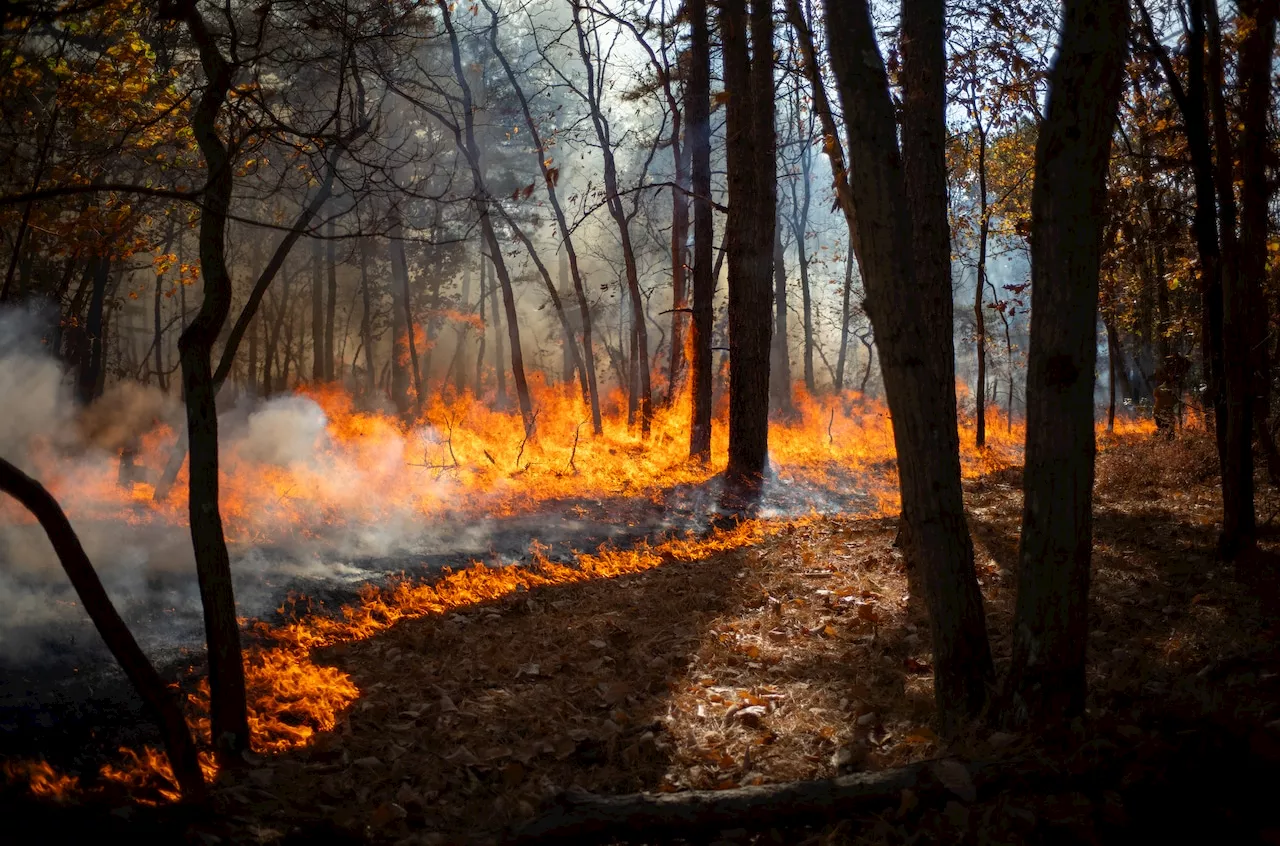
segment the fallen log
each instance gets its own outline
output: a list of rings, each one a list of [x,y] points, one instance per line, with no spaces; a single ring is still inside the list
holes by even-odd
[[[926,801],[954,796],[969,803],[998,784],[1029,775],[1025,762],[979,763],[944,758],[877,772],[860,773],[828,779],[734,788],[725,790],[603,796],[576,789],[562,794],[548,813],[510,834],[506,842],[520,846],[570,842],[579,843],[633,840],[739,828],[761,828],[784,823],[810,822],[899,808],[906,800]]]

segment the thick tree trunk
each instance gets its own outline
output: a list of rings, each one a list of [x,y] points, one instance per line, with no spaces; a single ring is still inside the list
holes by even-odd
[[[1007,683],[1006,721],[1016,725],[1057,723],[1081,713],[1086,698],[1085,668],[1092,533],[1091,513],[1095,450],[1093,402],[1098,286],[1108,162],[1127,48],[1128,6],[1125,0],[1067,0],[1058,58],[1050,74],[1047,110],[1037,143],[1035,181],[1032,198],[1032,320],[1027,382],[1027,437],[1024,482],[1024,504],[1011,668]]]
[[[1240,48],[1238,71],[1241,91],[1240,138],[1240,234],[1237,260],[1224,277],[1224,357],[1226,368],[1227,458],[1223,480],[1224,518],[1221,551],[1230,560],[1253,546],[1256,534],[1252,444],[1257,365],[1261,360],[1254,349],[1265,350],[1265,337],[1257,317],[1266,313],[1260,295],[1266,272],[1269,191],[1266,184],[1267,126],[1270,103],[1272,56],[1275,44],[1277,0],[1242,0],[1240,7],[1246,34]]]
[[[792,394],[792,379],[789,348],[787,280],[784,247],[782,239],[782,228],[779,224],[775,228],[773,258],[773,330],[770,357],[770,406],[773,413],[786,417],[793,415],[795,410]]]
[[[729,210],[726,231],[729,272],[729,300],[728,305],[730,372],[729,424],[729,454],[725,477],[725,493],[730,504],[749,502],[758,497],[768,458],[768,405],[770,376],[771,286],[777,220],[776,201],[772,7],[768,0],[751,0],[749,14],[746,0],[729,0],[722,5],[721,26],[726,90],[729,94],[726,119],[726,153],[728,161]]]
[[[196,44],[208,82],[193,113],[193,132],[204,158],[207,178],[199,230],[199,252],[204,293],[201,309],[179,339],[190,448],[189,518],[203,608],[209,661],[212,735],[221,763],[235,765],[241,752],[249,749],[250,741],[243,660],[228,555],[219,507],[219,465],[216,390],[212,369],[212,351],[229,313],[233,292],[225,261],[226,226],[233,185],[232,163],[217,130],[218,118],[232,83],[232,73],[198,10],[192,5],[185,9],[187,28]]]
[[[1236,305],[1236,332],[1228,324],[1228,305],[1233,293],[1239,294],[1239,261],[1234,161],[1235,153],[1227,110],[1222,36],[1217,2],[1205,2],[1204,9],[1207,31],[1207,88],[1214,139],[1221,287],[1217,312],[1209,318],[1221,320],[1220,351],[1221,370],[1214,399],[1215,425],[1221,468],[1224,512],[1220,551],[1227,557],[1233,556],[1237,549],[1248,543],[1248,528],[1252,521],[1252,476],[1243,472],[1244,462],[1252,460],[1248,429],[1242,429],[1248,378],[1248,339],[1239,333],[1245,322]],[[1233,391],[1236,395],[1235,421],[1233,425],[1231,404]]]
[[[83,606],[114,657],[158,723],[172,769],[184,798],[190,801],[203,799],[205,786],[195,744],[178,702],[137,643],[128,627],[115,608],[97,575],[67,517],[51,494],[39,483],[0,457],[0,489],[16,499],[37,518],[48,537]]]
[[[691,190],[693,194],[693,241],[691,347],[691,388],[690,457],[704,463],[710,461],[711,449],[713,359],[712,355],[713,307],[715,285],[713,251],[714,227],[710,194],[711,182],[709,105],[710,97],[710,46],[707,0],[687,0],[691,26],[689,69],[685,90],[686,134],[691,157],[690,170]]]
[[[910,527],[907,554],[913,570],[921,575],[930,617],[934,653],[935,693],[944,731],[956,730],[963,719],[977,715],[985,705],[993,670],[981,598],[973,567],[973,551],[963,511],[955,396],[944,150],[944,10],[942,0],[923,0],[904,6],[902,52],[904,141],[908,141],[906,169],[898,154],[896,121],[886,74],[866,0],[830,5],[827,18],[832,67],[839,84],[849,139],[850,185],[856,213],[855,243],[867,293],[867,311],[873,323],[897,449],[904,522]]]

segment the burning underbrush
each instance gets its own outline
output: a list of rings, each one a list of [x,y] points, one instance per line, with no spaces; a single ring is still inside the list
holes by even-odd
[[[891,518],[814,517],[790,521],[753,521],[709,534],[581,556],[572,566],[537,558],[525,568],[475,568],[450,574],[433,585],[406,583],[367,591],[358,604],[259,630],[263,645],[251,656],[257,749],[246,771],[220,779],[216,799],[222,819],[201,829],[234,842],[278,843],[293,830],[336,831],[381,843],[483,842],[539,813],[551,795],[575,787],[602,793],[715,789],[882,769],[947,754],[985,761],[1006,757],[1051,761],[1062,777],[1052,788],[1021,785],[996,797],[932,808],[909,802],[852,826],[765,835],[763,842],[905,842],[925,831],[924,842],[1046,842],[1104,842],[1127,833],[1129,841],[1169,807],[1152,790],[1191,790],[1169,779],[1195,778],[1193,807],[1220,816],[1219,802],[1253,802],[1267,786],[1255,770],[1204,766],[1206,735],[1204,722],[1256,725],[1263,752],[1280,696],[1274,646],[1275,591],[1259,590],[1213,558],[1213,527],[1200,521],[1197,504],[1213,487],[1174,475],[1152,487],[1129,477],[1171,448],[1183,451],[1189,469],[1202,445],[1192,437],[1190,447],[1124,437],[1110,441],[1100,461],[1097,500],[1094,607],[1090,615],[1090,717],[1056,748],[1041,738],[977,731],[946,747],[934,733],[928,628],[918,602],[910,596]],[[1008,473],[966,482],[966,496],[997,663],[1007,662],[1020,498]],[[115,780],[134,799],[165,796],[164,763],[146,750],[85,783]],[[32,788],[49,797],[73,785],[45,765],[28,765]]]
[[[333,775],[318,788],[333,800],[349,786],[360,796],[354,819],[368,812],[379,828],[400,826],[409,815],[446,814],[436,824],[447,828],[479,806],[442,798],[457,785],[429,786],[428,770],[516,790],[495,806],[500,820],[516,819],[585,760],[614,768],[600,787],[612,789],[715,787],[801,777],[854,765],[891,763],[931,747],[928,651],[921,619],[911,618],[889,521],[897,508],[891,426],[883,405],[862,399],[801,396],[797,417],[771,427],[772,484],[792,487],[793,499],[757,518],[600,547],[596,552],[551,556],[536,538],[520,567],[475,564],[425,579],[405,577],[363,587],[356,600],[329,610],[295,597],[268,622],[252,622],[247,664],[259,788],[280,768]],[[584,431],[585,407],[556,388],[541,389],[537,435],[526,440],[517,414],[496,412],[469,398],[431,408],[415,423],[356,410],[349,396],[336,391],[312,391],[251,413],[232,431],[223,465],[223,505],[231,538],[240,547],[406,520],[446,525],[498,514],[541,514],[566,502],[601,519],[630,520],[622,503],[643,501],[668,510],[675,491],[703,490],[725,459],[724,425],[718,426],[711,467],[689,463],[683,414],[663,411],[645,443],[615,413],[598,439]],[[31,461],[67,500],[72,519],[182,526],[185,514],[183,478],[164,501],[154,499],[154,485],[176,439],[161,426],[142,437],[129,477],[92,478],[69,470],[52,441],[37,447]],[[154,749],[136,746],[94,774],[66,775],[42,762],[10,762],[5,773],[47,799],[102,791],[146,803],[177,798],[166,759]],[[962,430],[964,476],[972,485],[1016,471],[1021,428],[1000,423],[982,452]],[[887,700],[874,667],[837,696],[829,687],[858,654],[882,649],[891,631],[894,692]],[[374,668],[384,659],[431,675],[393,704],[381,703],[388,682],[367,677],[364,649]],[[677,593],[611,610],[579,610],[580,597],[641,597],[651,578],[686,585]],[[390,747],[358,755],[343,746],[368,714],[388,721]],[[420,769],[415,786],[386,795],[342,781],[369,769],[369,784],[405,773],[392,763],[402,758]],[[512,708],[531,719],[524,728],[484,728],[513,735],[486,739],[468,733],[488,716]],[[690,712],[725,729],[720,740],[682,736],[675,713]],[[457,639],[506,622],[514,612],[530,630],[464,646]],[[456,747],[429,766],[408,753],[430,731]],[[207,686],[197,680],[187,708],[198,735],[208,741]],[[577,658],[551,640],[598,622],[605,621]],[[449,687],[469,674],[500,681],[516,684],[482,694]],[[836,494],[834,510],[856,507],[862,520],[799,515]],[[624,659],[609,651],[617,639],[630,649],[636,620],[658,627]],[[682,641],[658,623],[683,608],[693,616]],[[572,690],[551,682],[563,668],[583,670]],[[738,618],[712,622],[711,609],[740,607]],[[991,593],[1000,591],[989,561],[982,575]],[[541,722],[563,718],[568,724],[543,732]],[[546,763],[563,776],[530,775]],[[702,642],[716,657],[695,658]],[[715,671],[692,674],[700,660]],[[417,645],[386,646],[407,637]]]

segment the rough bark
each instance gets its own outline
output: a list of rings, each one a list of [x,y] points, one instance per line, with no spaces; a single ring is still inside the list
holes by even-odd
[[[909,186],[898,149],[894,108],[866,0],[854,0],[827,7],[831,62],[842,98],[849,142],[850,187],[856,214],[855,243],[867,293],[866,308],[874,328],[897,449],[903,516],[910,529],[907,552],[913,570],[921,576],[930,616],[934,654],[935,694],[944,729],[949,731],[984,708],[993,673],[982,602],[973,567],[973,551],[965,519],[961,491],[950,307],[951,293],[946,222],[945,165],[943,158],[943,4],[938,0],[906,4],[903,20],[904,139],[920,132],[907,160],[917,171]]]
[[[212,735],[220,762],[235,765],[240,752],[247,750],[250,742],[243,661],[228,554],[219,507],[219,468],[216,390],[212,369],[212,350],[228,316],[233,295],[225,258],[226,227],[233,185],[232,164],[216,124],[232,82],[232,72],[200,13],[194,5],[185,7],[186,27],[197,47],[207,82],[192,115],[193,132],[204,159],[207,177],[198,237],[204,297],[198,314],[180,336],[179,345],[190,447],[189,518],[203,608],[210,673]]]
[[[1023,517],[1011,663],[1004,716],[1009,723],[1039,725],[1059,722],[1082,712],[1086,691],[1085,670],[1092,533],[1091,510],[1095,452],[1093,404],[1098,288],[1108,161],[1126,57],[1128,10],[1126,0],[1067,0],[1059,53],[1050,75],[1046,115],[1037,140],[1032,208],[1032,318],[1027,383],[1027,426]]]
[[[759,494],[768,456],[768,420],[773,254],[777,221],[776,201],[773,54],[773,20],[768,0],[751,0],[749,14],[746,0],[731,0],[723,5],[720,20],[724,59],[724,75],[728,99],[726,117],[726,152],[728,163],[729,212],[726,227],[729,272],[728,307],[730,371],[729,426],[729,454],[724,487],[729,500],[751,501]]]
[[[685,88],[686,135],[690,153],[690,177],[693,211],[692,312],[690,329],[691,365],[690,457],[704,463],[710,460],[711,446],[713,363],[712,359],[713,307],[715,284],[713,252],[714,227],[711,202],[710,121],[710,46],[707,0],[688,0],[691,31],[688,77]]]

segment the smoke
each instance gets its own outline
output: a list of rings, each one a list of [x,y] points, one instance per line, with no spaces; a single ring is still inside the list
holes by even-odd
[[[162,660],[183,648],[202,648],[202,619],[182,484],[169,505],[156,507],[148,497],[184,419],[180,402],[157,389],[132,382],[115,383],[87,409],[75,401],[71,376],[45,345],[48,325],[36,312],[5,309],[0,318],[0,455],[43,483],[57,497],[108,592],[144,647]],[[220,455],[224,470],[249,467],[257,478],[279,470],[284,477],[303,480],[313,491],[281,490],[277,496],[224,510],[240,615],[267,616],[292,589],[364,582],[388,569],[401,569],[409,553],[437,546],[451,549],[463,558],[484,552],[485,532],[475,527],[457,540],[429,533],[408,505],[378,502],[377,520],[339,519],[325,508],[349,509],[351,516],[367,515],[381,479],[403,472],[410,445],[403,436],[384,437],[356,456],[328,448],[327,417],[320,405],[307,397],[289,396],[264,402],[233,404],[220,415]],[[42,529],[13,501],[0,496],[0,665],[31,666],[54,652],[97,650],[97,638]],[[123,477],[121,450],[138,450],[146,441],[146,462]],[[224,501],[237,490],[224,476]],[[140,495],[129,486],[140,481]],[[324,496],[296,496],[320,491]]]

